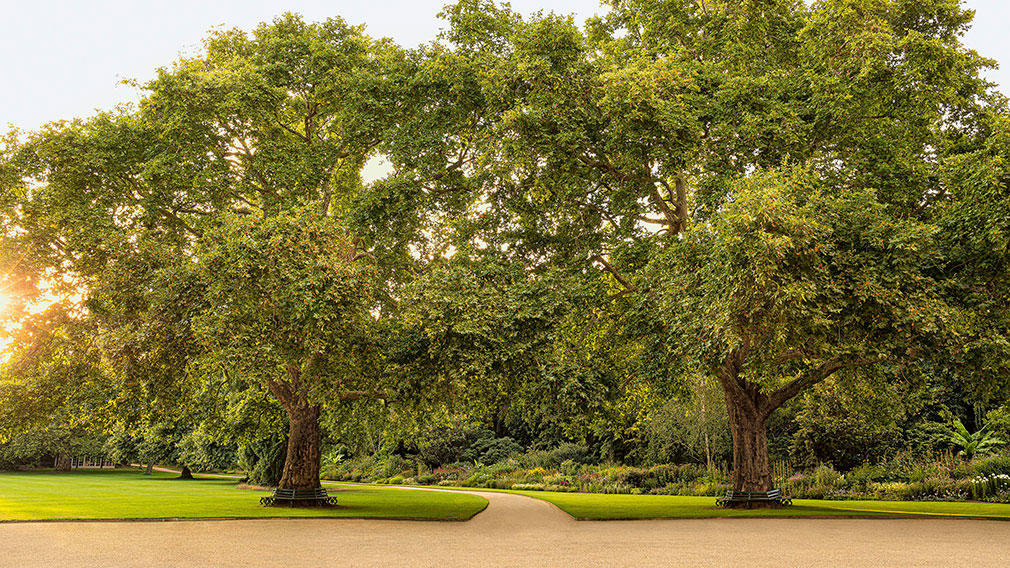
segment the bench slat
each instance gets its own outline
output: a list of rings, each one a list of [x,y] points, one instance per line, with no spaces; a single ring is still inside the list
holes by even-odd
[[[336,504],[336,498],[329,496],[325,488],[319,487],[320,488],[307,489],[276,488],[270,495],[260,499],[261,504],[268,506],[280,502],[311,501],[318,501],[330,505]]]
[[[728,490],[725,495],[716,501],[717,505],[724,506],[733,503],[760,502],[778,502],[784,505],[791,505],[791,499],[783,497],[781,489],[777,488],[766,492],[758,492],[738,491]]]

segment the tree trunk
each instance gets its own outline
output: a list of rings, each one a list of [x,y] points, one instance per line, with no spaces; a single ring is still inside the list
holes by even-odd
[[[767,439],[767,421],[772,412],[804,390],[824,380],[840,369],[875,364],[882,359],[868,359],[852,361],[837,357],[825,361],[811,372],[796,378],[768,394],[763,393],[760,386],[741,377],[751,346],[749,338],[745,334],[741,345],[728,355],[718,373],[718,378],[724,393],[733,440],[733,491],[766,492],[773,489]],[[749,502],[732,506],[759,507],[778,507],[781,503],[764,501],[757,503]],[[794,358],[794,354],[784,354],[783,362]]]
[[[681,175],[678,175],[675,181],[675,190],[676,194],[674,204],[674,214],[676,218],[676,224],[672,233],[677,234],[682,233],[686,228],[688,218],[687,197],[687,191],[686,184]]]
[[[55,469],[58,471],[71,471],[71,457],[67,454],[61,453],[57,455],[55,462]]]
[[[708,434],[707,430],[704,434],[704,440],[706,460],[706,465],[707,471],[711,474],[714,470],[714,465],[712,457],[709,432]]]
[[[287,452],[279,487],[289,489],[312,489],[321,487],[319,477],[321,456],[319,419],[320,407],[302,399],[296,403],[285,405],[289,422],[289,432]]]
[[[186,480],[190,480],[194,479],[191,471],[188,466],[183,465],[178,479]]]
[[[147,463],[146,468],[144,474],[147,475],[151,475],[153,471],[154,464],[154,460],[149,460]]]
[[[767,439],[767,419],[774,407],[768,396],[764,395],[757,385],[741,380],[738,373],[741,366],[739,357],[735,360],[728,360],[719,378],[724,392],[733,442],[733,491],[766,492],[773,489]],[[731,507],[757,508],[762,507],[779,507],[779,503],[766,501],[752,502],[748,501],[727,504]]]
[[[289,381],[269,381],[268,386],[271,392],[283,406],[287,414],[289,425],[288,441],[284,465],[278,489],[315,489],[321,487],[319,476],[321,459],[319,418],[321,411],[320,405],[310,402],[307,389],[302,381],[301,366],[293,365],[288,369]],[[327,506],[317,501],[290,501],[292,506]],[[311,360],[306,366],[311,368]]]
[[[746,361],[750,343],[745,339],[744,344],[727,357],[717,377],[723,389],[733,441],[733,491],[766,492],[773,489],[767,439],[767,420],[772,411],[781,403],[771,400],[769,396],[761,392],[760,386],[744,379],[739,375]],[[764,501],[756,502],[728,503],[729,507],[778,507],[781,503]]]
[[[729,419],[733,441],[733,489],[737,491],[760,492],[773,490],[769,461],[767,438],[766,418],[747,411],[742,405],[733,403],[728,396]]]

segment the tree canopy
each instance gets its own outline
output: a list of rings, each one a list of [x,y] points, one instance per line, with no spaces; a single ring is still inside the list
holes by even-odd
[[[282,487],[317,487],[324,426],[349,412],[344,402],[383,400],[386,421],[412,413],[479,417],[502,435],[509,420],[572,439],[617,439],[638,427],[638,415],[672,397],[705,401],[714,378],[723,392],[733,438],[736,490],[770,489],[766,428],[773,411],[831,377],[858,377],[871,389],[919,372],[951,377],[979,400],[1005,397],[1008,385],[1008,123],[1006,101],[981,74],[992,64],[960,42],[974,15],[955,0],[741,0],[618,0],[583,26],[557,13],[524,16],[490,0],[462,0],[444,9],[445,30],[437,40],[409,51],[336,18],[313,24],[289,13],[253,29],[212,32],[200,54],[159,70],[137,105],[5,137],[0,158],[0,250],[6,281],[29,301],[42,289],[83,298],[74,349],[87,351],[117,401],[120,425],[185,417],[193,429],[268,392],[289,420]],[[362,171],[381,160],[389,166],[381,179],[365,179]],[[15,362],[27,359],[37,338],[17,343]],[[10,372],[26,376],[33,367],[13,364]],[[193,404],[207,396],[226,408]]]

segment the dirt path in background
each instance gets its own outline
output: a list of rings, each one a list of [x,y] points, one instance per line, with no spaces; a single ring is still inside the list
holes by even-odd
[[[863,567],[1005,567],[1010,565],[1010,522],[939,519],[888,520],[820,519],[733,519],[577,522],[547,502],[512,494],[478,493],[489,500],[490,507],[469,522],[427,522],[344,519],[285,519],[281,520],[94,523],[29,523],[0,525],[0,567],[224,567],[423,566],[428,567],[485,566],[602,566]]]

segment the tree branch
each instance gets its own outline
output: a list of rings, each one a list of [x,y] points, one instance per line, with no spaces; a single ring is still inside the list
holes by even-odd
[[[848,362],[838,356],[821,364],[814,370],[797,378],[769,394],[766,405],[766,415],[770,413],[801,392],[825,380],[839,370],[871,365],[887,360],[883,358],[864,359]]]
[[[624,288],[630,291],[637,291],[638,287],[633,284],[624,277],[601,255],[595,255],[589,260],[592,261],[599,262]]]
[[[345,391],[337,395],[338,400],[343,401],[353,401],[368,398],[381,400],[385,401],[389,398],[387,394],[379,392],[367,391]]]
[[[650,194],[666,220],[666,223],[672,233],[680,232],[676,228],[678,225],[678,220],[676,215],[670,208],[665,198],[660,193],[654,182],[649,181],[648,185]],[[659,180],[661,184],[669,188],[665,181]]]

